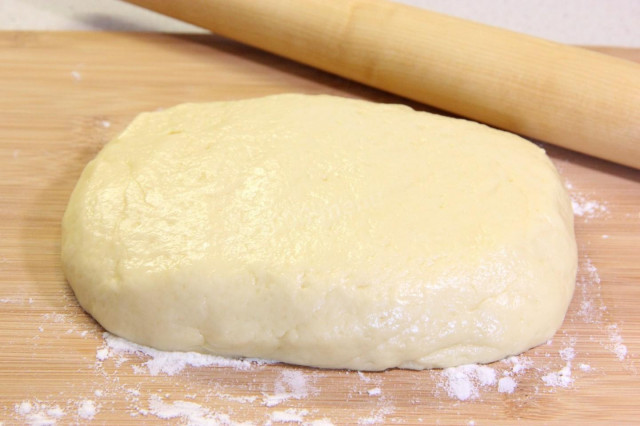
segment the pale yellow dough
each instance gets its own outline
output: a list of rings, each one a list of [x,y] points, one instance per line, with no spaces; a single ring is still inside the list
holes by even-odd
[[[328,96],[281,95],[243,101],[180,105],[160,112],[141,114],[86,167],[72,195],[63,223],[62,256],[65,274],[81,305],[107,330],[138,343],[166,350],[199,351],[229,356],[257,357],[319,367],[379,370],[395,367],[418,369],[493,361],[528,349],[549,339],[561,325],[574,289],[577,258],[571,205],[558,175],[543,150],[522,138],[475,123],[418,112],[405,106],[377,104]]]

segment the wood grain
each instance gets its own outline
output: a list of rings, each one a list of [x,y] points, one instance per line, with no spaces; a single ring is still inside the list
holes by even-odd
[[[515,376],[517,387],[513,394],[499,393],[496,385],[478,389],[478,397],[464,401],[448,396],[443,372],[394,370],[378,373],[317,370],[281,365],[256,366],[246,371],[217,367],[188,368],[176,375],[151,375],[143,364],[147,358],[131,355],[125,361],[112,357],[97,363],[96,353],[104,344],[101,328],[79,308],[60,270],[59,253],[60,222],[68,197],[84,165],[139,112],[186,102],[245,98],[282,92],[329,93],[384,102],[405,102],[421,110],[425,107],[217,37],[118,33],[66,33],[0,32],[0,284],[0,421],[18,425],[44,416],[64,424],[87,423],[78,410],[83,400],[93,400],[98,409],[92,421],[98,424],[126,424],[138,421],[185,424],[189,417],[158,418],[153,401],[171,404],[179,400],[199,405],[202,416],[263,424],[296,414],[306,422],[324,419],[335,424],[380,423],[427,424],[510,424],[517,420],[553,422],[632,422],[640,418],[638,362],[640,351],[640,172],[558,148],[546,146],[578,205],[587,208],[590,200],[602,207],[575,218],[581,265],[574,299],[564,325],[551,343],[525,353],[534,366]],[[541,377],[567,366],[558,351],[572,347],[576,356],[571,362],[572,383],[567,388],[546,386]],[[268,397],[290,389],[287,377],[306,379],[307,395],[278,402]],[[638,60],[640,51],[600,48],[603,52]],[[493,363],[499,377],[511,367],[503,363]],[[45,411],[58,405],[63,413],[57,419]],[[20,413],[21,402],[32,403],[31,413]],[[592,370],[582,371],[581,364],[589,365]]]

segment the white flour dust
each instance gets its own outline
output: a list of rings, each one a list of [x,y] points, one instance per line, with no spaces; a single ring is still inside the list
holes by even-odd
[[[628,350],[624,342],[617,323],[608,323],[604,320],[607,309],[602,300],[601,293],[601,279],[597,269],[589,258],[584,258],[580,266],[581,273],[577,282],[575,297],[580,297],[580,307],[578,313],[578,317],[584,322],[595,326],[601,331],[606,333],[607,339],[601,341],[601,345],[611,352],[621,361],[626,359]]]
[[[573,338],[570,341],[570,345],[560,350],[559,353],[561,359],[567,363],[557,371],[553,371],[541,377],[542,380],[546,386],[555,387],[569,387],[574,382],[574,378],[572,376],[572,360],[575,358],[576,354],[574,347],[577,339]]]
[[[500,378],[498,382],[498,392],[502,393],[506,393],[510,394],[514,392],[517,386],[517,382],[511,377],[507,376]]]
[[[371,396],[376,396],[381,395],[381,390],[379,387],[375,387],[377,388],[374,388],[367,390],[368,395]]]
[[[543,376],[542,375],[542,380],[546,386],[559,387],[567,387],[573,383],[574,379],[572,378],[571,367],[571,363],[569,363],[558,371],[549,373]]]
[[[296,370],[284,370],[276,381],[274,386],[275,394],[264,394],[262,402],[265,407],[272,407],[290,399],[302,399],[307,397],[312,392],[318,391],[308,383],[307,376],[300,371]]]
[[[142,364],[146,369],[134,365],[134,373],[139,374],[149,374],[154,376],[163,373],[169,375],[175,375],[187,367],[205,367],[212,366],[233,368],[239,370],[248,370],[257,365],[262,365],[274,362],[255,359],[233,359],[193,352],[173,352],[161,351],[133,343],[106,332],[103,335],[105,343],[103,347],[99,348],[96,354],[96,359],[102,362],[115,356],[117,363],[121,363],[126,359],[126,355],[142,355],[150,358]]]
[[[87,420],[93,419],[97,412],[98,411],[95,402],[91,400],[83,400],[79,405],[78,410],[78,414],[80,418]]]
[[[330,419],[324,418],[322,419],[314,420],[310,421],[306,421],[305,424],[307,426],[334,426],[334,424]]]
[[[478,397],[478,389],[495,385],[496,381],[496,373],[493,368],[486,366],[482,366],[473,364],[449,368],[443,370],[442,374],[445,379],[441,384],[445,388],[448,395],[453,398],[464,401],[470,399],[474,399]]]
[[[30,425],[55,425],[59,419],[63,418],[66,414],[64,410],[58,405],[50,406],[46,404],[35,401],[23,401],[20,403],[14,405],[15,413],[20,415],[25,422]]]
[[[214,413],[209,409],[197,403],[188,401],[180,400],[169,402],[165,402],[160,395],[153,394],[149,399],[149,409],[140,409],[139,411],[142,416],[147,416],[151,415],[164,420],[180,418],[189,425],[238,425],[238,423],[233,422],[227,414]]]
[[[536,379],[541,381],[546,387],[568,387],[574,382],[571,373],[571,363],[569,359],[566,365],[558,371],[549,371],[549,367],[542,365],[534,365],[533,361],[524,355],[510,357],[492,367],[485,365],[470,364],[452,368],[448,368],[442,371],[438,386],[445,389],[447,396],[452,399],[463,401],[480,399],[482,391],[498,390],[496,392],[511,394],[515,392],[518,387],[518,381],[527,371],[532,370]],[[575,353],[573,347],[567,347],[558,353],[559,357],[568,356],[572,359]],[[526,378],[531,379],[530,375]]]
[[[606,308],[601,300],[601,280],[597,270],[589,258],[585,258],[580,267],[581,273],[577,281],[577,294],[573,297],[579,296],[581,299],[578,314],[581,320],[588,324],[597,324],[601,322]]]
[[[617,324],[610,324],[607,328],[608,335],[610,343],[606,347],[615,354],[620,361],[624,360],[627,355],[627,347],[623,344],[623,340],[619,332]]]
[[[387,415],[393,412],[393,408],[388,406],[387,407],[383,407],[377,410],[373,415],[360,417],[356,422],[360,425],[389,424],[386,420]]]
[[[65,408],[60,407],[60,405],[50,405],[37,400],[31,401],[23,401],[14,405],[14,410],[28,425],[55,425],[57,421],[68,416],[75,417],[69,413],[69,409],[76,405],[75,415],[76,413],[76,423],[78,419],[87,420],[91,420],[99,411],[99,407],[91,400],[83,399],[85,400],[69,401]]]
[[[301,423],[304,421],[304,417],[310,412],[305,409],[300,410],[292,409],[288,409],[284,411],[276,411],[270,414],[270,423]]]
[[[583,193],[573,190],[573,185],[567,180],[565,180],[565,186],[570,192],[571,202],[574,215],[583,218],[586,222],[590,219],[602,216],[608,214],[609,210],[606,202],[602,202],[590,199]]]
[[[577,196],[572,199],[572,206],[574,214],[578,216],[583,216],[587,218],[592,218],[604,214],[608,212],[608,208],[606,205],[596,201],[591,200],[587,200],[581,196]]]

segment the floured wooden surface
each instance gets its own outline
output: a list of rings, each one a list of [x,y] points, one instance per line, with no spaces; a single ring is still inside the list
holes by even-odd
[[[399,99],[239,45],[208,36],[141,35],[121,33],[0,33],[0,168],[0,264],[2,268],[0,296],[0,420],[6,424],[38,422],[116,424],[134,421],[165,421],[170,424],[296,423],[321,424],[409,424],[424,423],[483,424],[510,423],[517,419],[556,421],[581,419],[610,421],[638,418],[640,331],[640,261],[640,172],[546,145],[573,198],[580,257],[580,266],[576,292],[564,326],[549,343],[507,361],[442,371],[393,371],[370,373],[311,369],[275,364],[231,361],[212,357],[160,353],[133,346],[107,334],[80,309],[60,270],[59,255],[60,222],[68,197],[84,165],[139,112],[184,102],[236,99],[283,92],[326,93],[396,103]],[[618,55],[638,60],[638,50],[610,50]]]

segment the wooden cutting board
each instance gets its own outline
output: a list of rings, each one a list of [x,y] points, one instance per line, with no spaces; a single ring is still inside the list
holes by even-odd
[[[182,102],[237,99],[283,92],[328,93],[386,102],[403,100],[217,37],[151,34],[0,32],[0,420],[7,424],[37,422],[123,424],[139,421],[182,424],[251,422],[257,424],[286,422],[314,424],[500,424],[517,420],[618,422],[640,420],[640,364],[640,172],[547,145],[547,150],[566,181],[574,203],[581,263],[575,295],[563,327],[551,341],[507,363],[498,361],[484,369],[470,367],[464,371],[391,371],[372,373],[309,369],[284,365],[268,365],[187,367],[173,375],[152,370],[162,362],[161,355],[124,354],[106,344],[102,329],[79,307],[62,274],[59,259],[60,222],[69,196],[84,165],[140,111],[153,110]],[[640,61],[640,50],[599,49],[626,58]]]

